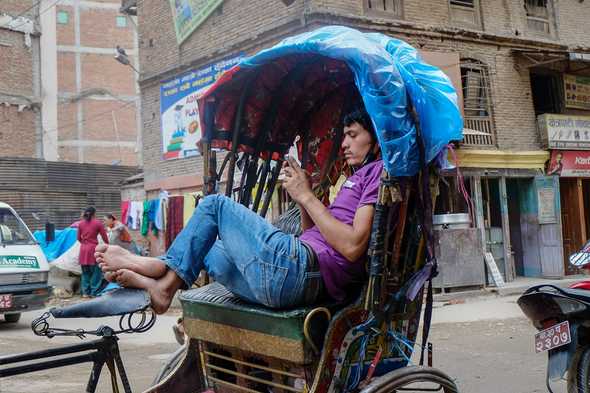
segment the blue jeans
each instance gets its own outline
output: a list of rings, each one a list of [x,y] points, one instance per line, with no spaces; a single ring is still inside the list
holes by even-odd
[[[187,288],[191,286],[203,268],[214,279],[236,295],[248,301],[274,308],[280,308],[299,305],[310,301],[306,289],[311,280],[321,280],[320,271],[308,272],[308,253],[297,236],[284,233],[247,208],[224,196],[218,195],[210,195],[201,200],[186,226],[176,238],[166,254],[159,258],[184,281]]]

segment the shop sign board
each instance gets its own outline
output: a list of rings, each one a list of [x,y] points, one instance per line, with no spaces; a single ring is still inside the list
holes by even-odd
[[[550,175],[557,175],[563,177],[590,177],[590,151],[566,151],[552,150],[551,157],[549,164],[547,174]]]
[[[164,160],[189,157],[198,155],[197,143],[201,136],[200,124],[197,100],[199,94],[203,92],[219,78],[223,72],[231,68],[243,58],[243,54],[240,54],[183,74],[175,78],[163,82],[160,87],[160,112],[163,156]]]
[[[577,150],[590,150],[590,116],[561,115],[555,114],[543,114],[538,117],[538,123],[543,144],[550,149]]]
[[[554,182],[552,176],[539,176],[535,178],[538,206],[538,216],[539,224],[552,224],[557,223],[557,210],[558,212]]]
[[[192,34],[192,32],[206,20],[216,8],[222,4],[223,0],[170,0],[175,30],[178,44],[181,43]]]
[[[563,75],[564,80],[565,106],[568,108],[573,108],[590,110],[590,77],[567,74]]]

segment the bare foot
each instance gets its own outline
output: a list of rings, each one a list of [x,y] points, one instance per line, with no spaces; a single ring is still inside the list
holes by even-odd
[[[113,272],[123,268],[129,268],[130,262],[132,258],[133,254],[121,247],[113,245],[107,245],[101,244],[96,247],[95,252],[95,257],[103,272]]]
[[[121,269],[128,269],[147,277],[156,279],[162,277],[166,272],[167,268],[164,262],[157,258],[138,256],[121,247],[114,245],[100,245],[96,247],[95,258],[99,266],[104,273],[109,272],[115,272]]]
[[[116,272],[116,279],[119,284],[124,287],[144,289],[148,291],[151,301],[151,306],[156,313],[157,314],[162,314],[167,311],[170,306],[173,297],[173,293],[171,294],[166,289],[162,283],[158,280],[143,276],[135,272],[128,269],[122,269]]]

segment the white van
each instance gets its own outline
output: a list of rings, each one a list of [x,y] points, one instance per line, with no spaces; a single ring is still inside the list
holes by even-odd
[[[6,322],[16,323],[20,318],[21,312],[35,310],[43,308],[50,294],[50,288],[48,284],[49,265],[40,247],[25,224],[15,211],[7,204],[0,202],[0,314],[4,315]]]

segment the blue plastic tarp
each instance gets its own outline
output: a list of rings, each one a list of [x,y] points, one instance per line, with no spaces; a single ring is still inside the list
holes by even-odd
[[[33,235],[40,245],[48,261],[50,262],[56,259],[70,249],[77,241],[77,228],[65,228],[64,230],[55,230],[55,240],[46,243],[46,235],[45,231],[35,231]]]
[[[444,151],[448,142],[462,139],[463,122],[458,105],[458,96],[450,80],[440,69],[424,62],[416,49],[403,41],[378,33],[364,33],[347,27],[337,26],[328,26],[285,39],[276,45],[242,61],[236,66],[242,69],[258,67],[284,56],[303,53],[310,53],[344,61],[354,74],[355,82],[366,108],[372,119],[381,148],[386,170],[394,176],[410,176],[416,174],[420,167],[420,158],[416,135],[416,128],[408,108],[408,95],[418,114],[425,147],[425,157],[428,163]]]

